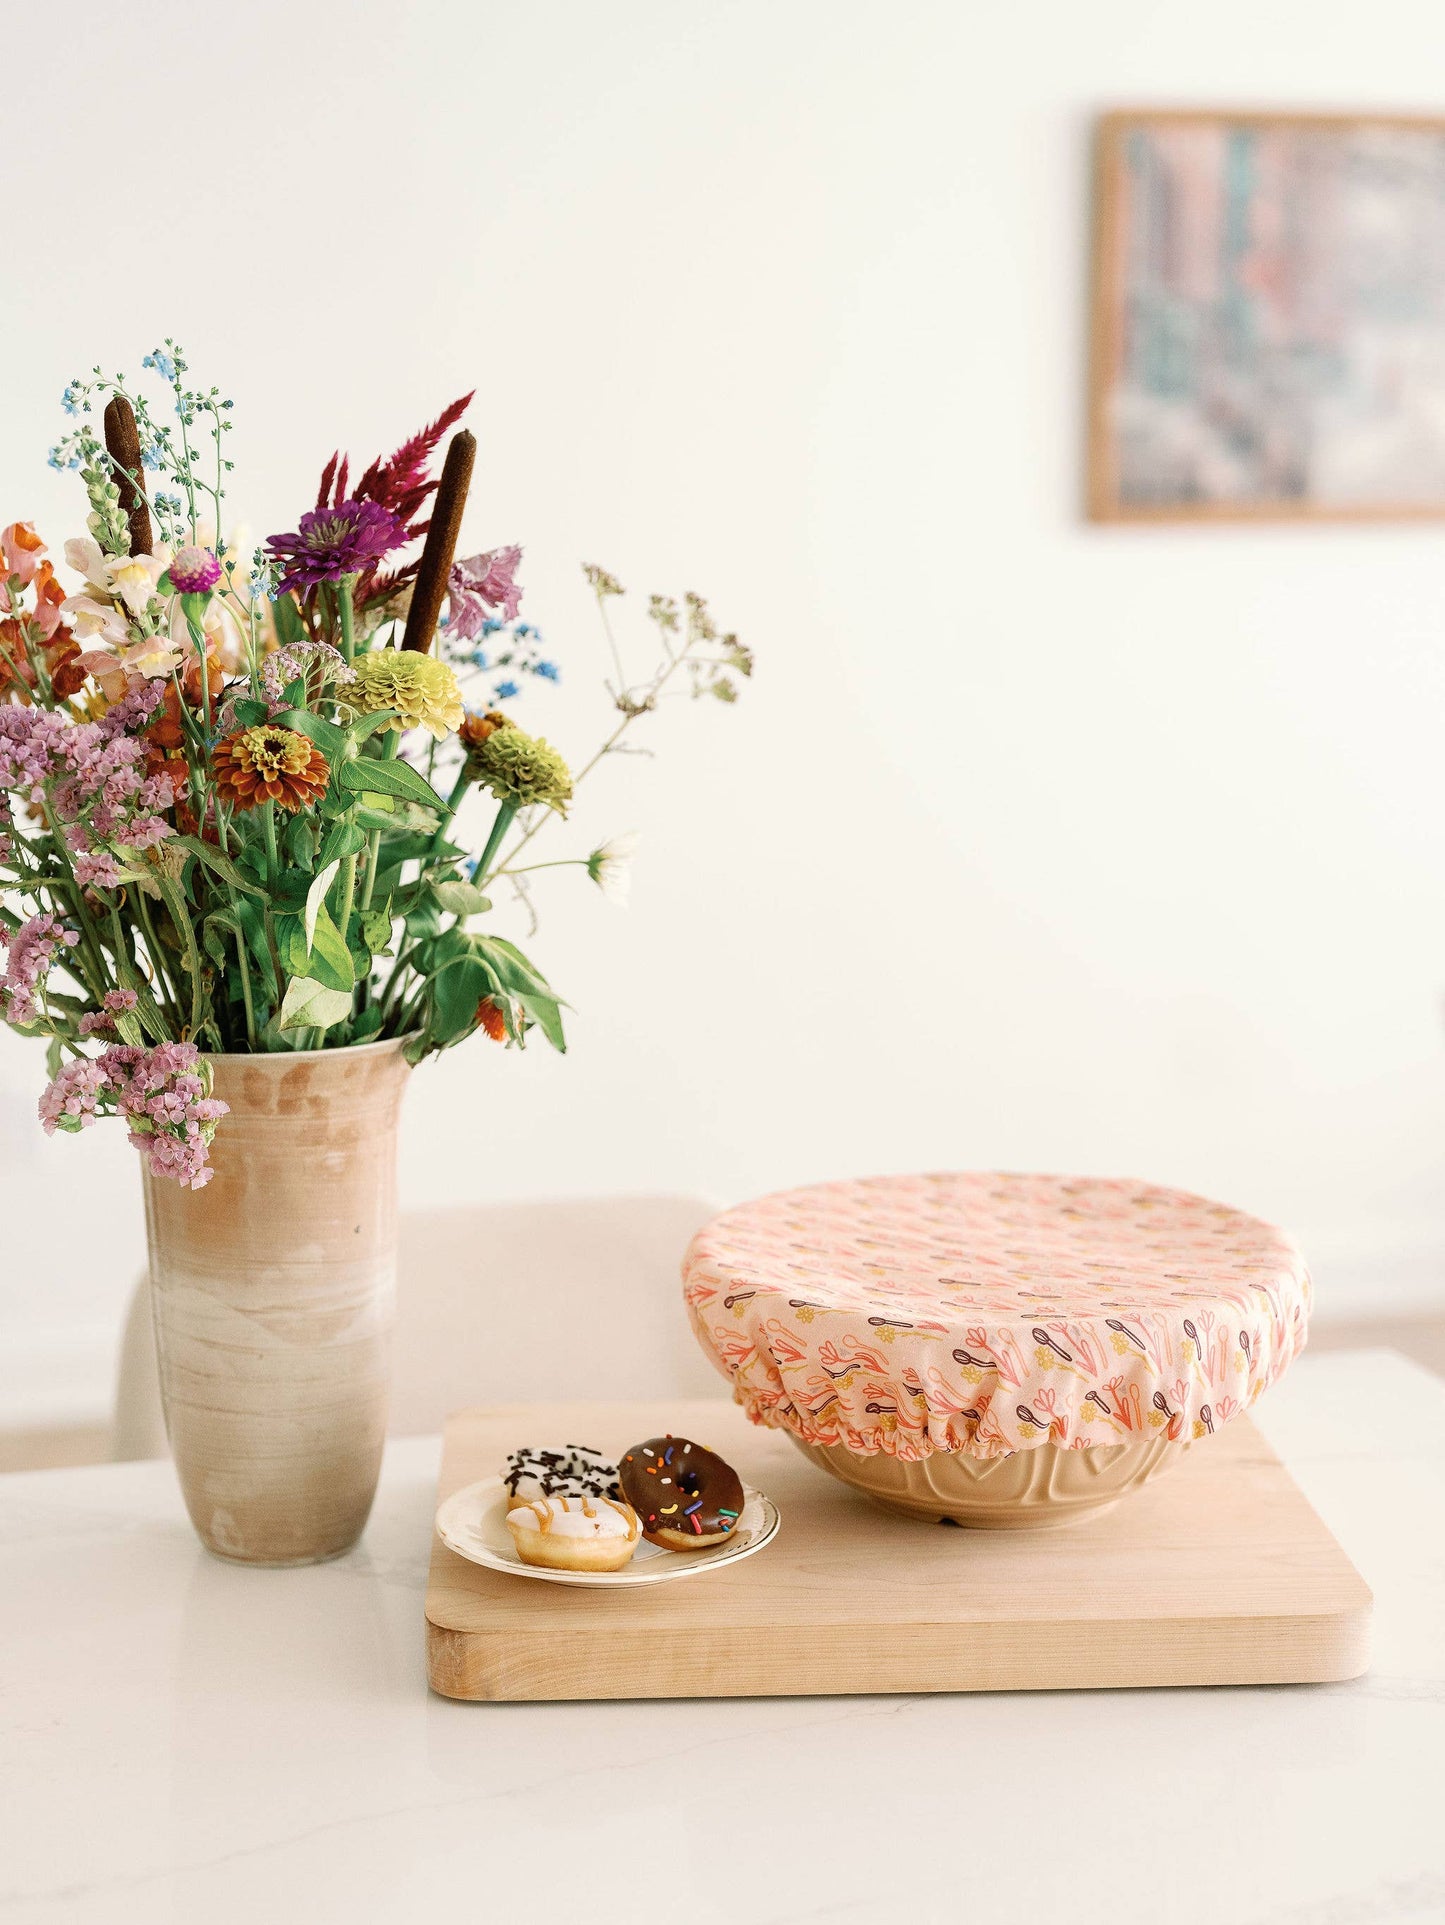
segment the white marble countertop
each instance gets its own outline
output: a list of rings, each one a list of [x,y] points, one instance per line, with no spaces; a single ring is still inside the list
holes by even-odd
[[[784,1921],[1135,1920],[1157,1925],[1335,1925],[1445,1918],[1445,1384],[1390,1353],[1304,1360],[1260,1405],[1259,1421],[1376,1592],[1373,1671],[1350,1685],[1147,1692],[566,1705],[464,1705],[433,1698],[424,1685],[422,1611],[439,1447],[434,1439],[393,1444],[373,1520],[359,1550],[334,1565],[291,1572],[249,1571],[210,1560],[192,1537],[167,1463],[0,1476],[0,1920],[114,1925],[417,1922],[441,1915],[519,1925],[576,1918],[608,1925],[784,1925]]]

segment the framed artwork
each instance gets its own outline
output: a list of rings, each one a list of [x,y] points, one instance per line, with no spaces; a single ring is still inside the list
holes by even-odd
[[[1445,119],[1196,111],[1110,113],[1098,130],[1088,469],[1088,512],[1108,521],[1445,517]]]

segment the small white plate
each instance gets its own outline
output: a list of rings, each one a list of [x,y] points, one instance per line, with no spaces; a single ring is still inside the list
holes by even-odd
[[[511,1575],[567,1585],[603,1588],[651,1585],[696,1575],[734,1563],[763,1549],[779,1531],[780,1517],[775,1505],[762,1493],[745,1484],[743,1510],[725,1546],[709,1551],[675,1552],[641,1539],[628,1566],[613,1572],[564,1571],[525,1564],[518,1555],[505,1519],[512,1502],[499,1476],[495,1476],[461,1488],[441,1504],[436,1515],[436,1529],[446,1546],[468,1561]]]

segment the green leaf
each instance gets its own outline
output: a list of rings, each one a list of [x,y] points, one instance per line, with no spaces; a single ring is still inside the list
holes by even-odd
[[[145,1043],[145,1034],[135,1012],[117,1012],[114,1018],[117,1030],[123,1042],[133,1047],[143,1047]]]
[[[340,866],[340,858],[334,860],[311,882],[306,894],[303,924],[308,948],[314,944],[314,933],[317,917]]]
[[[540,1027],[547,1039],[559,1053],[566,1053],[566,1045],[561,1014],[561,1005],[552,997],[530,992],[514,992],[515,999]]]
[[[431,973],[451,961],[475,955],[483,946],[481,939],[474,939],[461,929],[453,926],[428,943],[418,963],[421,974]]]
[[[413,941],[424,940],[437,935],[441,928],[442,911],[436,902],[427,896],[416,903],[403,917],[408,937]]]
[[[418,772],[405,762],[364,757],[344,763],[337,772],[337,779],[342,787],[355,793],[394,795],[440,812],[445,812],[445,802]]]
[[[258,834],[256,840],[249,840],[240,847],[237,853],[237,863],[249,870],[261,881],[265,880],[267,869],[267,854],[264,843]]]
[[[283,868],[277,876],[272,893],[272,902],[284,911],[300,916],[303,912],[311,881],[310,873]]]
[[[292,595],[288,592],[278,596],[272,604],[273,618],[278,641],[283,647],[306,638],[307,632],[297,605]]]
[[[279,1026],[282,1031],[311,1027],[326,1029],[350,1015],[352,998],[350,991],[340,991],[312,978],[297,977],[288,985],[279,1016]]]
[[[445,880],[431,885],[432,896],[442,910],[460,917],[481,913],[491,908],[491,900],[473,883],[461,880]]]
[[[155,998],[149,982],[126,958],[117,958],[117,969],[120,985],[131,990],[138,998],[134,1013],[144,1033],[152,1041],[167,1040],[170,1030]],[[232,928],[240,935],[239,925],[231,922],[229,918],[218,915],[210,919]]]
[[[314,924],[308,969],[312,975],[332,987],[349,991],[357,978],[352,953],[324,905],[319,907]]]
[[[558,1001],[550,985],[530,961],[510,942],[500,937],[475,935],[468,938],[473,947],[490,959],[503,985],[515,993],[538,993],[554,1001]]]
[[[367,837],[363,829],[354,821],[347,819],[335,821],[326,834],[317,856],[318,863],[323,866],[330,864],[340,858],[360,852],[366,845]]]
[[[373,907],[361,920],[362,938],[372,953],[385,951],[390,941],[394,917],[389,896],[383,908]]]
[[[397,711],[387,709],[370,713],[359,718],[349,726],[349,732],[352,740],[357,743],[364,741],[397,717]]]
[[[206,919],[201,928],[201,936],[202,946],[218,967],[224,969],[227,959],[228,945],[224,931],[230,924],[221,924],[214,915]]]
[[[289,708],[273,718],[275,725],[288,728],[305,736],[319,747],[331,762],[337,761],[345,754],[348,744],[347,733],[304,708]]]
[[[442,864],[462,859],[466,852],[450,843],[442,842],[433,850],[432,845],[436,829],[436,815],[409,804],[401,804],[394,816],[373,815],[366,807],[358,810],[357,819],[368,827],[382,829],[385,838],[384,849],[387,867],[398,866],[409,860],[432,861]]]
[[[497,989],[495,977],[489,967],[478,958],[467,956],[455,960],[431,977],[429,987],[429,1033],[439,1044],[458,1040],[475,1028],[478,1006],[482,998]]]
[[[248,945],[260,968],[264,985],[269,999],[274,1002],[280,993],[269,944],[267,940],[264,915],[248,896],[238,896],[233,904],[234,912],[243,930]],[[226,920],[218,915],[217,920]]]
[[[177,835],[169,839],[169,846],[178,847],[192,855],[232,888],[247,894],[259,896],[265,894],[245,877],[231,859],[214,846],[196,837]]]
[[[358,1043],[368,1040],[379,1031],[383,1020],[381,1007],[377,1004],[373,1003],[357,1017],[352,1029],[352,1041]]]
[[[270,711],[267,704],[250,698],[236,699],[232,706],[232,711],[238,723],[244,727],[260,726],[270,720]]]
[[[46,1057],[47,1076],[53,1081],[60,1073],[64,1060],[64,1054],[61,1039],[53,1036],[47,1044]]]
[[[310,872],[314,865],[316,850],[316,828],[307,815],[295,814],[287,826],[283,838],[282,847],[289,862]]]
[[[281,914],[276,917],[274,925],[277,949],[283,970],[290,976],[306,976],[310,969],[310,949],[299,914]]]

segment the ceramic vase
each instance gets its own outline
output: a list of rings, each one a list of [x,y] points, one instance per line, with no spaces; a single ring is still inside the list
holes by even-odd
[[[396,1146],[400,1106],[409,1073],[400,1039],[343,1050],[212,1057],[216,1095],[230,1106],[211,1145],[212,1180],[198,1192],[144,1175],[157,1362],[167,1432],[191,1520],[206,1547],[220,1557],[258,1565],[302,1565],[337,1557],[357,1542],[373,1502],[385,1436],[396,1269]]]

